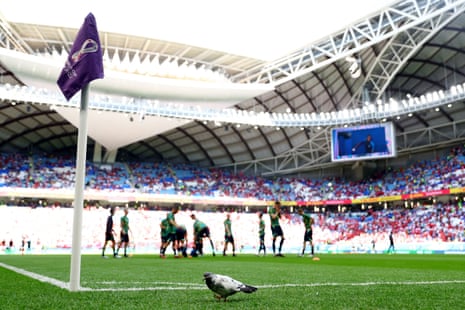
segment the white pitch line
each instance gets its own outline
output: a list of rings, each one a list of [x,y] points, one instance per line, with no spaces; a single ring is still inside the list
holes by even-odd
[[[451,284],[461,284],[465,283],[465,280],[441,280],[437,281],[406,281],[400,282],[396,281],[378,282],[371,282],[349,283],[320,283],[298,284],[285,284],[269,285],[255,286],[258,288],[271,288],[294,287],[313,287],[336,286],[369,286],[392,285],[428,285]]]
[[[339,283],[335,282],[325,283],[321,283],[295,284],[289,283],[269,285],[259,285],[255,287],[264,289],[271,288],[296,287],[313,287],[336,286],[369,286],[392,285],[430,285],[453,284],[464,284],[465,280],[440,280],[436,281],[404,281],[370,282],[348,283]],[[145,287],[113,288],[97,288],[81,287],[79,291],[146,291],[169,290],[206,290],[208,287],[195,283],[167,282],[127,282],[106,281],[102,282],[94,282],[97,284],[123,284],[127,285],[132,283],[143,284],[151,284],[180,285],[175,287]],[[20,268],[8,265],[0,262],[0,267],[7,269],[45,283],[51,284],[60,288],[69,290],[69,284],[65,282],[61,281],[25,270]]]
[[[371,282],[349,283],[320,283],[298,284],[286,283],[288,284],[264,285],[257,285],[256,287],[261,289],[291,287],[314,287],[337,286],[368,286],[391,285],[430,285],[453,284],[461,284],[465,283],[465,280],[441,280],[439,281],[413,281],[397,282],[393,281],[381,282]],[[183,290],[187,289],[194,290],[206,290],[207,287],[192,283],[177,283],[173,282],[170,284],[183,285],[176,287],[141,287],[119,288],[86,288],[85,291],[144,291],[167,290]],[[170,282],[137,282],[140,283],[153,284],[168,283]],[[131,284],[126,282],[122,282],[110,281],[114,284],[120,283],[121,284]]]
[[[161,291],[166,290],[170,291],[179,290],[205,290],[209,289],[205,286],[186,286],[182,287],[181,286],[177,287],[141,287],[119,288],[81,288],[81,291],[90,291],[94,292],[103,291],[154,291]]]
[[[162,285],[167,285],[186,286],[203,286],[202,284],[196,283],[175,282],[157,281],[133,281],[129,282],[125,281],[103,281],[101,282],[92,282],[92,284],[112,285],[137,284],[141,284]]]
[[[0,266],[6,269],[13,271],[17,273],[31,278],[42,282],[51,284],[60,288],[69,290],[69,284],[65,282],[57,280],[53,278],[48,277],[38,274],[19,268],[5,264],[0,262]]]

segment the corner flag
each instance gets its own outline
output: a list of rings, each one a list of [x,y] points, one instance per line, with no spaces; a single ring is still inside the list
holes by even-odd
[[[68,101],[87,84],[93,80],[104,78],[103,63],[103,59],[97,27],[95,18],[92,13],[89,13],[77,35],[70,52],[64,67],[57,81],[57,84]]]
[[[70,291],[78,291],[80,287],[81,254],[82,220],[82,215],[84,196],[84,187],[86,163],[87,133],[87,109],[88,103],[89,83],[94,80],[104,77],[103,66],[103,58],[95,19],[92,13],[89,13],[78,33],[64,67],[57,81],[59,87],[68,101],[79,91],[81,91],[81,103],[79,111],[80,117],[77,146],[76,175],[74,204],[73,233],[70,278]]]

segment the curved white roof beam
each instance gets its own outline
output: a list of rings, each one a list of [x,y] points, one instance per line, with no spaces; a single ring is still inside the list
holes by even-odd
[[[91,87],[94,92],[107,93],[114,95],[131,96],[139,98],[173,100],[183,101],[224,103],[223,107],[233,105],[250,98],[257,96],[273,89],[273,85],[265,84],[239,84],[228,82],[209,82],[157,77],[124,72],[119,72],[108,68],[105,72],[105,78],[93,82]],[[56,82],[64,64],[48,58],[0,48],[0,61],[25,83],[34,86],[40,79],[43,87],[57,89]]]

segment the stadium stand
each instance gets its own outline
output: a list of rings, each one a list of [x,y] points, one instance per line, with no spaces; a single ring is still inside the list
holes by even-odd
[[[235,175],[226,170],[214,169],[204,169],[184,164],[150,163],[128,163],[102,164],[87,162],[86,189],[100,192],[125,192],[175,196],[180,195],[223,198],[232,197],[249,198],[271,201],[275,199],[294,203],[286,204],[282,221],[286,237],[285,251],[297,252],[301,243],[303,225],[295,210],[298,202],[374,198],[380,198],[379,203],[347,205],[343,206],[307,205],[307,212],[312,213],[315,219],[314,233],[317,251],[332,252],[384,252],[388,244],[388,232],[393,231],[396,242],[396,250],[402,252],[421,251],[464,252],[465,209],[459,196],[444,195],[443,199],[428,197],[422,200],[401,200],[388,204],[382,202],[384,197],[391,197],[395,195],[413,195],[424,192],[432,192],[441,194],[443,190],[460,189],[465,185],[465,159],[463,147],[459,146],[434,159],[414,161],[405,168],[391,169],[368,180],[357,182],[336,178],[310,179],[295,177],[266,178],[241,174]],[[0,225],[5,228],[6,236],[0,236],[4,252],[10,238],[17,244],[24,239],[32,239],[32,248],[36,251],[49,251],[55,249],[69,249],[71,240],[72,212],[67,201],[31,200],[5,201],[0,209]],[[0,154],[0,185],[3,190],[15,188],[52,189],[74,188],[74,159],[69,157],[13,154]],[[245,252],[254,252],[257,244],[257,218],[255,213],[258,209],[251,206],[250,210],[242,208],[211,208],[213,212],[186,207],[177,215],[180,222],[191,228],[190,213],[195,212],[210,225],[217,248],[221,248],[224,212],[232,212],[237,247]],[[166,216],[165,208],[151,204],[141,205],[130,213],[131,224],[138,250],[146,252],[155,252],[160,242],[159,222]],[[84,217],[84,247],[89,251],[94,251],[102,246],[102,231],[107,214],[104,203],[87,201]],[[41,228],[44,224],[49,228],[45,231]]]
[[[86,162],[86,188],[98,191],[109,191],[132,192],[151,194],[181,195],[205,197],[233,197],[269,201],[277,199],[285,201],[305,202],[310,201],[349,200],[399,195],[409,195],[418,193],[444,190],[465,186],[465,159],[463,147],[455,147],[446,154],[435,159],[416,161],[404,168],[390,169],[386,172],[361,181],[353,181],[338,177],[330,177],[315,179],[300,177],[283,177],[267,178],[242,174],[233,174],[226,170],[200,168],[186,164],[150,163],[123,163],[103,164]],[[26,188],[57,188],[74,188],[75,160],[67,157],[24,156],[20,155],[1,154],[0,186]]]

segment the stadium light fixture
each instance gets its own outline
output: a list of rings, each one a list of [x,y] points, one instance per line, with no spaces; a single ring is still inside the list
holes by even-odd
[[[198,104],[188,104],[177,102],[165,101],[157,99],[146,99],[121,96],[114,96],[97,94],[90,100],[89,109],[101,111],[111,111],[136,115],[141,113],[145,116],[153,116],[204,121],[220,124],[230,123],[246,125],[250,127],[267,126],[278,128],[291,127],[297,128],[340,125],[368,121],[378,121],[404,115],[412,116],[416,112],[438,108],[442,106],[451,107],[454,102],[465,100],[465,92],[462,84],[453,86],[448,90],[432,92],[416,97],[409,95],[400,101],[394,99],[384,102],[380,100],[375,103],[364,104],[363,108],[347,109],[341,111],[301,113],[281,112],[269,112],[249,110],[203,108]],[[79,107],[78,98],[71,99],[68,103],[59,92],[46,89],[8,84],[0,84],[0,99],[9,100],[12,105],[20,103],[35,104],[48,104],[52,110],[54,106]]]

